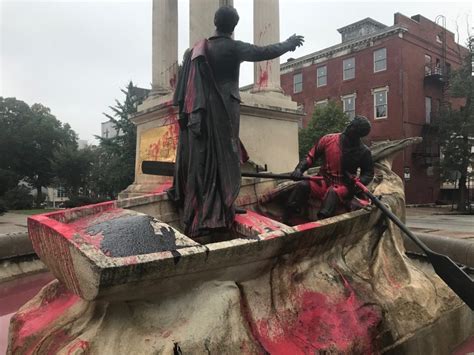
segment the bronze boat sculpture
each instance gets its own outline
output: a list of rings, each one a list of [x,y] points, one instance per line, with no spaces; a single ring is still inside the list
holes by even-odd
[[[270,353],[275,354],[327,352],[332,353],[370,353],[406,351],[424,346],[427,352],[434,345],[438,354],[448,351],[472,333],[473,317],[461,300],[435,275],[427,264],[406,257],[400,231],[385,219],[380,210],[370,207],[314,222],[310,221],[290,226],[269,217],[279,214],[279,196],[283,196],[293,183],[262,179],[244,179],[237,204],[249,212],[237,216],[232,230],[194,240],[179,232],[179,216],[164,192],[29,217],[28,223],[30,236],[36,252],[58,280],[48,285],[13,317],[10,328],[9,353],[44,353],[53,350],[61,354],[77,350],[94,353]],[[391,161],[396,153],[420,139],[412,138],[399,141],[382,143],[372,147],[376,168],[376,178],[369,188],[399,217],[404,218],[404,195],[402,180],[391,171]],[[417,335],[430,323],[429,345]],[[35,321],[37,314],[49,314],[47,323]]]

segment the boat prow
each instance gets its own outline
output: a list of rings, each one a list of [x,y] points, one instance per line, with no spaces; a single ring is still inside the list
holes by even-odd
[[[318,222],[309,222],[293,226],[289,226],[250,210],[245,214],[237,215],[232,229],[225,233],[214,234],[196,241],[181,233],[176,226],[178,216],[165,193],[155,194],[54,212],[30,217],[28,221],[29,232],[35,251],[56,277],[65,284],[67,288],[84,299],[111,298],[115,299],[144,297],[148,294],[172,292],[176,290],[176,285],[183,282],[188,285],[205,280],[229,278],[242,281],[252,278],[273,263],[274,259],[298,249],[316,246],[326,249],[342,238],[351,239],[371,228],[381,215],[375,211],[357,211]],[[131,283],[134,291],[130,292]]]

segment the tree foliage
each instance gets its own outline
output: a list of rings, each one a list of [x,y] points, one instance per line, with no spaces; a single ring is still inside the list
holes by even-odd
[[[92,167],[94,158],[92,148],[88,147],[82,149],[78,149],[77,146],[67,145],[63,145],[53,154],[52,163],[54,174],[62,186],[66,187],[66,192],[69,198],[71,198],[80,194],[86,195],[89,193],[88,186],[90,184]]]
[[[440,146],[443,157],[440,163],[442,178],[446,181],[452,181],[454,176],[453,172],[458,172],[459,181],[458,210],[464,211],[466,207],[467,189],[466,183],[469,177],[469,168],[473,163],[474,156],[472,152],[474,139],[474,110],[472,106],[472,102],[474,93],[471,58],[473,54],[469,54],[464,58],[462,67],[452,73],[449,79],[449,93],[452,98],[463,98],[465,101],[461,109],[453,109],[449,106],[442,109],[440,115],[439,129],[440,139]],[[470,53],[472,53],[472,47],[470,46]]]
[[[142,102],[144,97],[138,88],[130,81],[126,88],[121,90],[125,97],[123,101],[116,100],[115,106],[110,106],[111,114],[103,113],[113,123],[118,132],[117,137],[107,138],[97,137],[100,141],[99,149],[96,153],[96,159],[92,173],[95,186],[92,188],[99,194],[104,194],[111,198],[115,198],[118,193],[123,190],[134,181],[136,145],[136,127],[130,119],[130,115],[137,112],[137,106]]]
[[[336,102],[330,101],[327,105],[316,107],[312,117],[306,128],[300,130],[299,135],[299,154],[301,159],[305,157],[314,144],[323,136],[327,134],[341,132],[346,126],[350,120],[347,115],[343,112],[341,107]]]
[[[42,199],[41,188],[49,185],[54,177],[54,172],[52,166],[52,156],[62,146],[77,146],[77,136],[68,124],[63,124],[52,115],[50,109],[40,104],[34,104],[30,107],[22,101],[12,98],[6,98],[0,97],[0,169],[15,173],[18,178],[30,182],[37,190],[37,205]]]
[[[78,150],[77,136],[68,124],[63,124],[52,115],[50,109],[40,104],[29,105],[18,99],[0,97],[0,197],[8,195],[8,199],[3,198],[7,205],[14,205],[10,200],[16,193],[22,196],[20,204],[30,199],[24,196],[25,188],[18,188],[19,180],[27,181],[38,191],[37,206],[42,201],[41,188],[57,184],[66,188],[68,197],[84,203],[87,199],[93,200],[108,198],[116,198],[117,194],[134,181],[136,141],[136,128],[129,116],[137,111],[137,106],[144,100],[144,90],[135,87],[131,81],[122,92],[125,96],[123,101],[116,100],[115,105],[110,107],[111,114],[104,114],[115,126],[119,133],[117,137],[107,138],[96,137],[100,140],[99,146]]]
[[[30,193],[30,189],[23,185],[19,185],[14,188],[7,191],[3,197],[4,202],[7,208],[11,210],[15,210],[28,209],[32,208],[33,204],[33,197]]]

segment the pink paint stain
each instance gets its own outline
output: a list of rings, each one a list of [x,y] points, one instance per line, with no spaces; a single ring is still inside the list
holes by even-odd
[[[86,341],[78,339],[74,344],[69,347],[67,354],[70,355],[78,353],[76,352],[80,350],[82,351],[79,353],[82,353],[89,349],[89,343]]]
[[[65,345],[69,343],[73,340],[71,336],[65,331],[63,329],[59,329],[59,330],[55,332],[49,337],[53,339],[54,340],[48,343],[50,344],[44,344],[44,342],[41,346],[41,352],[50,355],[54,355],[58,353]]]
[[[164,338],[168,338],[171,334],[171,331],[167,330],[168,331],[164,331],[162,334],[162,335]]]
[[[250,230],[254,230],[260,233],[265,233],[281,229],[281,227],[283,226],[271,219],[249,210],[244,214],[239,214],[235,216],[235,220],[236,225],[242,226]]]
[[[264,70],[261,67],[260,69],[260,73],[259,77],[257,81],[257,86],[259,89],[264,88],[268,86],[268,71]]]
[[[122,260],[124,265],[135,265],[139,263],[139,260],[137,256],[135,255],[131,255],[133,256],[128,256],[123,258]]]
[[[271,71],[271,61],[266,61],[264,65],[264,67],[262,64],[258,64],[260,73],[256,83],[257,88],[260,89],[268,87],[269,79],[269,74]]]
[[[61,283],[56,291],[46,295],[45,293],[40,305],[36,308],[28,308],[18,312],[12,317],[13,331],[14,336],[13,343],[11,348],[13,353],[28,343],[28,337],[37,335],[46,329],[65,313],[68,309],[78,302],[80,298],[74,294],[66,290]]]
[[[375,340],[376,329],[381,320],[381,313],[372,307],[363,304],[357,297],[351,286],[343,278],[348,295],[334,299],[325,294],[311,291],[306,291],[296,296],[294,303],[297,309],[280,312],[271,318],[258,320],[253,328],[253,333],[268,353],[275,354],[312,354],[320,352],[341,353],[347,354],[351,353],[370,354],[375,352]]]
[[[309,222],[307,223],[306,223],[294,226],[293,228],[298,231],[302,232],[304,231],[313,229],[319,227],[321,224],[317,222]]]
[[[159,185],[156,189],[151,192],[153,194],[158,194],[163,193],[170,188],[171,188],[173,183],[172,180],[169,180]]]
[[[55,278],[49,273],[45,273],[41,274],[37,274],[10,281],[4,282],[0,288],[0,354],[6,353],[8,337],[8,332],[10,320],[14,313],[15,312],[28,301],[35,296],[42,287],[53,280]]]
[[[173,124],[168,124],[166,132],[155,142],[149,145],[147,152],[149,159],[155,160],[159,161],[164,159],[168,159],[175,154],[177,148],[178,142],[178,132],[179,128],[177,123]]]

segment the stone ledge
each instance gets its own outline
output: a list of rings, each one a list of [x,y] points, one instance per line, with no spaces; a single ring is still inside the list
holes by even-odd
[[[28,236],[28,232],[17,232],[19,233],[3,234],[0,235],[0,260],[14,257],[35,254],[30,240]]]
[[[474,240],[470,239],[460,239],[424,233],[414,233],[416,237],[417,237],[431,249],[435,252],[446,255],[456,262],[469,267],[474,267]],[[403,234],[404,243],[406,250],[415,254],[424,255],[424,254],[414,242]]]
[[[17,278],[32,274],[48,271],[48,269],[44,263],[35,256],[18,258],[6,260],[0,260],[0,284]]]

